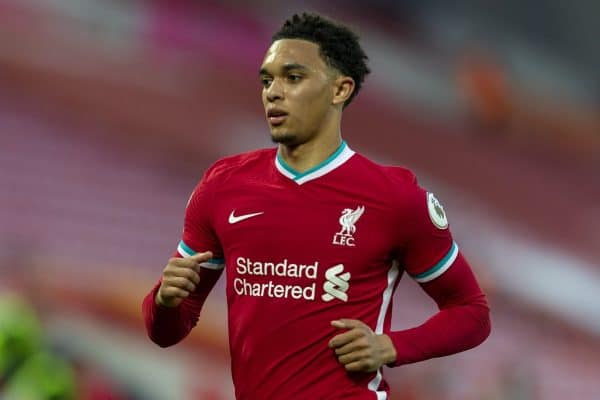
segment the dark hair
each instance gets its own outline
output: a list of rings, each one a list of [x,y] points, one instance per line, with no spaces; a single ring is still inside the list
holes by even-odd
[[[282,39],[303,39],[314,43],[319,46],[321,56],[327,64],[353,79],[355,83],[354,91],[346,101],[344,107],[348,105],[359,92],[365,77],[370,71],[366,63],[368,58],[359,43],[358,35],[345,26],[314,13],[302,13],[301,15],[295,14],[284,22],[283,26],[271,37],[273,42]]]

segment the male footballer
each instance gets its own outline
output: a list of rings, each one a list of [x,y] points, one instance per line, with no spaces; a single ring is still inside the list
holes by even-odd
[[[143,300],[143,312],[149,337],[160,346],[170,346],[182,340],[196,324],[205,299],[225,270],[229,336],[233,382],[237,400],[293,399],[298,400],[383,400],[389,398],[389,388],[382,374],[382,366],[393,367],[464,351],[481,343],[490,333],[489,307],[465,257],[452,237],[444,208],[432,193],[420,187],[412,171],[396,166],[383,166],[354,151],[341,137],[342,113],[358,93],[369,70],[356,34],[342,25],[312,13],[291,16],[276,33],[259,69],[265,115],[275,147],[223,158],[207,170],[191,196],[185,214],[183,233],[174,257],[169,260],[158,283]],[[420,326],[398,331],[391,331],[392,298],[401,277],[405,272],[437,303],[439,310]]]

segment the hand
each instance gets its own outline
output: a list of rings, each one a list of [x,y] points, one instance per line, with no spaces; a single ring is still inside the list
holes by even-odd
[[[199,273],[200,263],[204,262],[212,258],[212,252],[206,252],[202,253],[198,253],[190,257],[182,258],[170,258],[166,266],[163,271],[161,284],[155,299],[156,304],[168,307],[176,307],[187,297],[193,292],[200,281]]]
[[[384,334],[379,335],[374,333],[369,326],[358,320],[349,319],[333,320],[331,325],[339,329],[348,329],[348,331],[334,336],[330,341],[328,346],[334,350],[339,362],[344,366],[347,371],[358,372],[372,372],[378,370],[381,366],[395,361],[396,357],[396,351],[390,338]]]

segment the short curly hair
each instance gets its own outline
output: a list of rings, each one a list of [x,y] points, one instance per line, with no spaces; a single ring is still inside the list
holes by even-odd
[[[361,88],[365,78],[370,71],[367,65],[368,58],[359,43],[359,36],[347,27],[317,14],[311,13],[302,13],[301,15],[295,14],[285,22],[279,30],[271,36],[273,42],[282,39],[300,39],[312,42],[319,46],[321,56],[328,65],[336,69],[343,74],[352,78],[355,83],[354,91],[344,104],[344,108],[350,104]]]

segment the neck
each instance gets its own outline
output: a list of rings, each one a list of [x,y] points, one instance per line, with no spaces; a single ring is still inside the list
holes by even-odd
[[[324,161],[338,149],[342,142],[340,134],[333,135],[328,135],[321,138],[317,138],[302,144],[294,146],[290,146],[279,144],[279,152],[284,161],[292,168],[296,171],[302,173],[318,165]]]
[[[342,142],[340,131],[341,125],[341,111],[326,118],[322,129],[309,140],[306,142],[293,146],[282,144],[279,145],[279,154],[287,164],[297,172],[302,173],[318,165],[324,161],[338,149]]]

